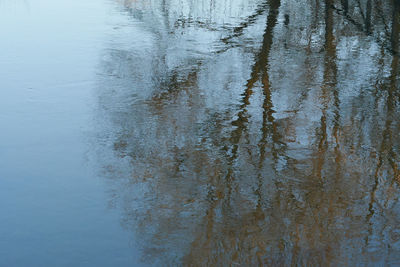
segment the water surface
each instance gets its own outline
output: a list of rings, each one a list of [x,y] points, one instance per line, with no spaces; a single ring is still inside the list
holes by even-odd
[[[7,37],[0,44],[1,91],[0,122],[4,129],[0,134],[0,190],[2,210],[0,252],[5,265],[35,265],[132,266],[395,266],[400,265],[400,136],[399,40],[400,6],[399,1],[307,0],[296,1],[286,0],[224,0],[178,1],[173,0],[79,1],[57,1],[0,1],[0,32]]]

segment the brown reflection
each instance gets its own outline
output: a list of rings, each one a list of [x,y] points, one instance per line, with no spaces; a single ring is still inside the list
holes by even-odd
[[[141,36],[146,47],[139,43],[131,50],[114,47],[104,66],[104,74],[99,91],[102,109],[111,122],[105,131],[113,149],[103,160],[113,189],[113,202],[123,213],[123,225],[132,231],[143,248],[143,261],[156,265],[213,266],[393,266],[400,263],[399,140],[400,122],[398,77],[399,7],[397,2],[344,0],[307,1],[283,1],[279,0],[230,3],[204,0],[197,4],[189,0],[180,6],[173,1],[162,1],[160,5],[137,1],[128,13],[141,21],[134,28],[146,33]],[[214,46],[222,47],[219,51],[211,50]]]
[[[254,210],[237,217],[234,211],[236,203],[235,199],[239,194],[240,184],[236,183],[235,196],[233,196],[232,185],[235,179],[235,163],[239,158],[238,150],[243,133],[247,131],[246,124],[248,120],[246,107],[250,104],[250,99],[254,85],[261,75],[264,90],[263,119],[262,128],[264,145],[260,145],[260,159],[258,168],[261,171],[265,153],[265,144],[267,132],[267,119],[273,126],[271,95],[268,78],[268,60],[273,38],[273,30],[276,24],[280,5],[280,0],[270,1],[266,27],[261,49],[252,68],[250,78],[247,82],[245,90],[237,117],[232,123],[236,128],[232,133],[230,140],[232,147],[230,151],[231,155],[227,161],[228,170],[222,184],[218,181],[215,185],[211,179],[210,183],[216,188],[216,192],[209,192],[216,195],[211,202],[204,218],[205,229],[200,231],[191,245],[189,254],[183,258],[184,265],[193,266],[202,266],[209,265],[216,266],[230,264],[253,265],[260,265],[264,263],[264,253],[266,253],[266,246],[262,239],[256,236],[263,230],[256,225],[262,224],[265,219],[265,215],[263,210],[262,197],[263,178],[260,172],[257,177],[257,188],[254,192],[257,196],[257,203]],[[244,246],[257,251],[257,254],[249,254],[243,251]],[[216,217],[219,212],[221,217],[216,223]]]
[[[366,246],[373,246],[372,241],[373,241],[374,227],[373,219],[377,212],[382,212],[383,207],[377,202],[379,202],[377,194],[379,193],[379,188],[384,188],[389,198],[385,204],[387,205],[391,197],[394,197],[394,201],[398,202],[398,196],[390,196],[395,187],[397,187],[396,183],[400,183],[399,165],[399,155],[395,151],[393,130],[393,121],[395,117],[396,109],[398,102],[396,94],[398,90],[397,84],[398,70],[398,56],[393,54],[392,58],[390,75],[387,85],[383,84],[382,89],[387,91],[386,100],[386,112],[384,128],[382,135],[382,139],[379,151],[374,178],[374,184],[371,193],[369,208],[369,212],[366,218],[369,225],[369,234],[366,238]],[[392,21],[391,48],[397,55],[399,43],[399,4],[394,1],[394,5]],[[382,176],[385,171],[389,172],[390,176],[386,177],[382,180]]]

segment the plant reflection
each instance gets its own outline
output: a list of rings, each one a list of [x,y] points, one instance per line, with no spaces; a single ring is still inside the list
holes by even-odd
[[[113,203],[123,211],[123,225],[134,232],[143,248],[143,262],[157,264],[197,266],[254,265],[281,266],[394,265],[400,263],[399,148],[400,116],[398,78],[399,1],[353,0],[282,1],[182,1],[178,4],[171,1],[125,1],[122,6],[125,13],[132,17],[133,38],[141,39],[121,49],[121,41],[116,41],[105,53],[99,90],[99,117],[108,119],[102,130],[117,157],[113,158],[105,147],[101,158],[113,192]]]

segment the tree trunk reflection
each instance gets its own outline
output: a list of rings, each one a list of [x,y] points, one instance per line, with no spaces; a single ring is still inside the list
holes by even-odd
[[[398,83],[399,1],[358,0],[290,1],[184,1],[166,0],[162,1],[131,1],[125,3],[125,12],[135,19],[134,28],[141,41],[117,50],[107,50],[108,56],[102,63],[103,78],[99,84],[99,109],[109,120],[107,140],[113,143],[113,149],[100,158],[113,187],[113,201],[123,213],[123,224],[133,232],[143,247],[143,261],[157,265],[212,266],[333,266],[396,265],[400,260],[399,156],[400,142],[397,134],[400,130],[399,90]]]

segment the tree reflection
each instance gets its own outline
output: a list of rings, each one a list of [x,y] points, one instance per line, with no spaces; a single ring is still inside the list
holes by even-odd
[[[396,133],[400,131],[398,73],[399,5],[397,1],[359,0],[289,1],[184,1],[179,4],[172,1],[130,1],[124,3],[124,12],[134,19],[132,28],[138,41],[122,49],[121,42],[112,43],[102,64],[102,71],[99,89],[99,118],[108,118],[101,131],[112,144],[112,152],[105,149],[100,159],[106,167],[105,175],[109,177],[115,205],[123,211],[123,224],[134,232],[142,247],[144,261],[156,264],[197,266],[254,265],[281,266],[394,265],[400,262],[399,157],[400,141]]]

